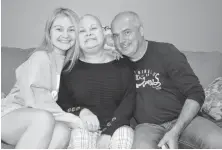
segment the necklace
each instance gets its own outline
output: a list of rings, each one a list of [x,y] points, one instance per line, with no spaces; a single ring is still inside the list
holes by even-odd
[[[52,66],[55,66],[56,78],[56,86],[55,90],[52,90],[51,94],[53,99],[56,101],[57,99],[58,93],[60,82],[60,77],[63,64],[64,63],[64,59],[62,55],[57,54],[54,52],[52,52],[52,57],[54,65]],[[61,58],[61,62],[57,62],[60,61]],[[54,82],[53,80],[52,82]]]

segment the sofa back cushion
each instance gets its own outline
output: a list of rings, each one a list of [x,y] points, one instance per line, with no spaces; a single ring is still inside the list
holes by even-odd
[[[200,82],[203,86],[204,88],[206,87],[215,79],[222,76],[222,53],[218,52],[198,52],[182,51],[186,56],[191,66],[196,74],[199,78]],[[28,58],[30,53],[35,49],[33,48],[23,50],[19,48],[13,48],[1,47],[1,64],[2,62],[1,69],[1,90],[7,95],[15,83],[15,69],[21,64]]]
[[[20,65],[26,60],[28,59],[29,55],[33,50],[33,47],[32,49],[28,49],[24,50],[17,48],[13,48],[1,47],[1,83],[1,92],[3,92],[6,94],[8,94],[15,83],[15,72],[16,68]]]
[[[218,77],[222,77],[222,53],[218,52],[199,52],[183,51],[183,52],[186,56],[191,66],[195,73],[199,78],[200,82],[203,86],[205,88],[213,81]]]

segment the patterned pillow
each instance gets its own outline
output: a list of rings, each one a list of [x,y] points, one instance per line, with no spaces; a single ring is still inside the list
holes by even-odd
[[[206,95],[205,101],[201,109],[202,113],[206,114],[210,116],[216,120],[222,120],[222,77],[220,77],[216,79],[206,88],[205,89],[205,97]]]

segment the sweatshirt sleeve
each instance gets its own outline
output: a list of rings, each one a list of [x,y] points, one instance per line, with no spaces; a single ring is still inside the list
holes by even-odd
[[[168,44],[168,48],[166,51],[165,55],[163,56],[165,67],[166,70],[171,79],[179,89],[187,98],[187,99],[191,99],[198,102],[200,105],[201,106],[203,104],[205,97],[204,91],[202,86],[199,81],[198,77],[196,76],[187,60],[186,56],[181,52],[173,45],[172,44]]]
[[[42,51],[35,51],[29,58],[17,71],[16,74],[18,82],[21,88],[20,89],[21,94],[23,97],[25,101],[25,105],[29,107],[47,110],[47,111],[51,112],[54,116],[65,112],[57,105],[56,100],[57,99],[53,99],[52,94],[51,96],[52,88],[51,73],[50,62],[46,52]]]
[[[131,68],[127,68],[127,70],[123,75],[122,77],[123,83],[125,86],[125,92],[122,100],[121,100],[119,105],[117,109],[115,110],[113,118],[108,122],[106,127],[103,129],[102,133],[105,134],[112,135],[115,131],[115,130],[124,125],[130,125],[130,120],[132,117],[133,112],[135,107],[136,91],[136,85],[134,76],[133,71]]]

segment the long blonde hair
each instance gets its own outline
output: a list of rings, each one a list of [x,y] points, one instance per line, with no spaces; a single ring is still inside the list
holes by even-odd
[[[50,37],[50,31],[53,23],[57,17],[62,15],[69,18],[72,22],[73,23],[75,28],[76,40],[75,45],[68,50],[66,54],[66,59],[65,57],[64,65],[65,69],[63,69],[63,72],[70,72],[73,67],[74,66],[76,61],[79,57],[80,50],[79,46],[78,37],[78,33],[79,17],[77,14],[70,9],[66,8],[58,8],[54,10],[52,14],[48,19],[45,26],[45,31],[42,43],[41,44],[39,47],[40,51],[42,49],[49,51],[49,52],[53,50],[53,46]]]

